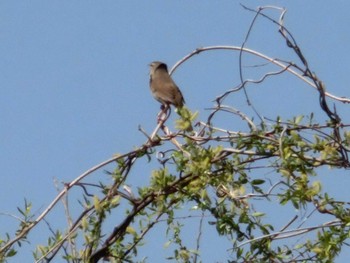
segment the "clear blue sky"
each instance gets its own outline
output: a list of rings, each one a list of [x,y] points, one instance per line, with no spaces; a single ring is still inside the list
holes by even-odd
[[[195,48],[214,45],[241,45],[253,14],[244,10],[237,1],[109,1],[0,1],[0,8],[0,156],[1,174],[0,195],[1,199],[0,212],[17,214],[16,206],[22,206],[24,198],[33,203],[33,212],[40,213],[57,194],[52,178],[68,183],[89,168],[117,153],[124,153],[143,143],[146,139],[138,130],[138,124],[150,133],[155,126],[159,104],[151,97],[148,85],[148,64],[155,60],[165,61],[171,67]],[[263,4],[284,6],[288,9],[285,21],[302,49],[312,68],[326,84],[328,91],[336,95],[350,97],[349,63],[350,55],[348,50],[350,41],[349,17],[350,1],[294,1],[245,1],[248,6],[254,8]],[[213,105],[212,100],[218,95],[239,83],[237,67],[237,54],[230,52],[210,52],[194,57],[175,72],[174,77],[183,92],[189,108],[200,111],[200,118],[208,114],[203,110]],[[291,116],[318,110],[316,93],[300,81],[296,81],[294,86],[256,86],[249,91],[259,110],[268,117],[279,115]],[[262,20],[254,30],[252,38],[247,47],[255,49],[272,57],[278,56],[292,60],[291,52],[280,41],[277,45],[278,35],[275,28]],[[343,172],[338,178],[326,181],[330,188],[340,193],[341,198],[350,200],[345,187],[349,182]],[[6,231],[13,231],[12,219],[6,216],[0,216],[0,225],[6,226],[8,230],[1,228],[1,235]],[[19,255],[11,262],[22,262],[36,243],[24,247]],[[290,105],[279,103],[282,96],[294,102]],[[234,102],[237,108],[246,106],[244,100]],[[340,107],[338,113],[347,113],[348,109]],[[37,232],[28,238],[39,238]],[[150,176],[141,172],[139,176]]]

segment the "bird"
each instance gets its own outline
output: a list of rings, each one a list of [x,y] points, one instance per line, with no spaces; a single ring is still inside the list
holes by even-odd
[[[160,114],[157,116],[159,117],[158,121],[162,120],[161,119],[162,113],[166,112],[170,109],[170,105],[176,106],[176,111],[182,118],[184,122],[181,129],[188,131],[194,131],[191,122],[192,116],[189,111],[185,106],[184,108],[185,101],[183,96],[179,88],[169,74],[167,66],[165,63],[159,61],[155,61],[150,64],[150,89],[152,94],[154,98],[162,104]]]
[[[177,108],[182,108],[185,102],[182,94],[180,90],[169,74],[167,66],[165,63],[159,61],[155,61],[150,64],[150,86],[151,92],[154,98],[158,101],[167,109],[171,104]]]

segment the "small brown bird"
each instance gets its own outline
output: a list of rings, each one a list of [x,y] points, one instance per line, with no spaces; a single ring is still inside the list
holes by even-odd
[[[182,108],[185,102],[182,94],[180,90],[171,77],[168,72],[167,66],[164,62],[155,61],[150,64],[150,87],[153,97],[166,107],[169,107],[171,103],[177,108]]]

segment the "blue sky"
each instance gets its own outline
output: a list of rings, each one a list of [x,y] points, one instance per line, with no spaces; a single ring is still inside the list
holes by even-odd
[[[151,61],[160,60],[168,63],[170,68],[183,57],[198,47],[217,45],[241,45],[254,14],[244,10],[237,1],[115,1],[0,1],[0,8],[0,111],[1,127],[0,131],[1,199],[0,212],[17,214],[16,206],[22,206],[24,198],[33,203],[33,212],[40,213],[57,194],[53,181],[69,182],[89,168],[117,153],[124,153],[143,143],[146,139],[138,130],[139,124],[150,133],[155,126],[159,105],[151,96],[148,85],[148,65]],[[312,68],[325,83],[328,91],[336,95],[350,97],[348,63],[350,59],[348,48],[350,39],[349,16],[350,2],[346,1],[244,1],[246,5],[253,8],[263,4],[283,6],[288,9],[285,24],[292,32]],[[209,113],[203,109],[213,106],[212,100],[226,90],[239,84],[237,53],[221,51],[204,53],[194,57],[177,69],[173,76],[183,93],[189,109],[200,112],[199,118],[205,118]],[[288,117],[317,110],[320,121],[326,118],[319,112],[317,95],[313,89],[294,79],[286,84],[285,77],[279,77],[276,82],[272,81],[260,86],[254,86],[248,91],[254,103],[263,115],[269,117],[280,115]],[[279,56],[289,60],[296,59],[286,47],[273,26],[261,20],[254,29],[252,37],[246,46],[273,57]],[[327,185],[344,199],[349,200],[345,187],[348,181],[343,171],[338,176],[337,180],[327,180]],[[247,107],[243,97],[239,94],[228,102],[239,108]],[[0,216],[0,224],[8,227],[9,232],[13,231],[12,219],[6,216]],[[13,262],[31,254],[29,244]],[[342,114],[349,112],[345,105],[339,105],[338,112]],[[254,76],[254,70],[247,69],[246,77]],[[349,123],[349,116],[343,121]]]

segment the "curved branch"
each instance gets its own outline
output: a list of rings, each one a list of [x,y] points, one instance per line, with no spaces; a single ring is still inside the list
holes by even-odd
[[[282,63],[280,60],[272,58],[264,54],[251,49],[245,48],[238,46],[223,46],[217,45],[219,46],[211,46],[199,48],[196,49],[176,63],[170,71],[171,75],[180,65],[193,56],[205,51],[222,50],[232,50],[236,51],[245,52],[254,55],[270,62],[281,68],[286,71],[287,71],[303,81],[315,89],[318,89],[314,82],[310,80],[304,76],[304,72],[299,73],[291,68],[292,67],[296,68],[295,65]],[[328,92],[324,92],[326,96],[335,100],[339,101],[343,103],[350,103],[350,99],[348,98],[336,96]]]

